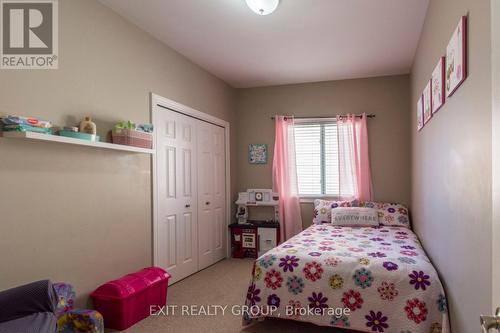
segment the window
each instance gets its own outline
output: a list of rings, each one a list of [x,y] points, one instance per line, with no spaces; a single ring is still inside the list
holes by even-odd
[[[327,197],[335,197],[339,196],[339,168],[338,147],[337,126],[334,120],[325,120],[321,121],[317,119],[305,121],[296,120],[294,128],[297,174],[299,195],[303,197],[311,196],[316,197],[326,196]]]

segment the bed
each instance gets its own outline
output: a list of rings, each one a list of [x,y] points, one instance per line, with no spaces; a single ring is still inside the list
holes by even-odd
[[[244,324],[250,324],[260,318],[275,317],[308,322],[323,326],[343,327],[362,332],[446,333],[450,331],[445,293],[436,271],[424,251],[417,237],[397,215],[408,214],[400,207],[393,207],[389,204],[373,204],[383,212],[378,214],[382,220],[393,213],[388,224],[374,227],[354,227],[334,226],[328,223],[314,224],[299,234],[266,253],[254,262],[250,284],[247,291],[246,304],[249,310],[244,317]],[[322,211],[326,216],[329,212]]]

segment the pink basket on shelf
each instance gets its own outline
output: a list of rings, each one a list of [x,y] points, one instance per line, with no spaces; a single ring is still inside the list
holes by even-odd
[[[112,139],[113,143],[117,144],[133,146],[141,148],[145,148],[150,149],[152,148],[153,136],[152,134],[132,129],[113,129],[112,134]]]

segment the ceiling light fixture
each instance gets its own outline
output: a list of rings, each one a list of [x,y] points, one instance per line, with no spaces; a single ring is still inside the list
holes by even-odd
[[[260,15],[267,15],[272,13],[275,11],[279,4],[279,0],[245,0],[247,5],[251,10]]]

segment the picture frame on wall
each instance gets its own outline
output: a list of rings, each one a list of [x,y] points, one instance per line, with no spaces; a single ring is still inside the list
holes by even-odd
[[[431,119],[432,115],[432,97],[431,93],[432,87],[432,82],[433,81],[429,80],[426,85],[423,92],[422,96],[423,110],[424,125]]]
[[[266,164],[267,162],[267,144],[249,144],[248,149],[248,159],[250,164]]]
[[[441,57],[432,74],[431,82],[432,92],[431,96],[432,104],[432,114],[436,113],[444,104],[445,102],[445,57]]]
[[[452,96],[459,86],[463,83],[467,76],[467,16],[462,16],[447,46],[446,53],[446,93],[447,97]]]
[[[423,99],[422,95],[421,95],[417,102],[417,113],[416,111],[417,119],[417,131],[419,131],[424,127],[423,108]]]

